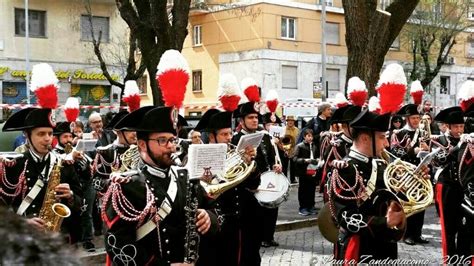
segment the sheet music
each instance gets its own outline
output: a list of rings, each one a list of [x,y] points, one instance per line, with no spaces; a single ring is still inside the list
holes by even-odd
[[[96,139],[87,140],[83,139],[80,139],[75,147],[77,151],[93,151],[96,149],[96,145],[97,141]]]
[[[283,138],[285,134],[286,129],[285,127],[277,126],[270,126],[269,133],[270,136],[279,138]]]
[[[421,159],[422,157],[422,160],[415,170],[415,172],[421,171],[420,170],[422,166],[428,166],[435,157],[437,153],[442,149],[438,148],[436,149],[432,149],[434,150],[430,153],[427,152],[422,154],[422,152],[419,152],[418,154]]]
[[[227,151],[227,144],[193,144],[189,146],[188,153],[188,161],[187,166],[189,173],[190,179],[200,179],[206,170],[209,171],[213,175],[217,175],[222,176],[225,171],[225,163]]]
[[[262,132],[259,132],[251,134],[243,135],[240,139],[236,149],[239,151],[245,150],[246,148],[250,146],[254,148],[257,148],[260,144],[262,140],[264,133]]]

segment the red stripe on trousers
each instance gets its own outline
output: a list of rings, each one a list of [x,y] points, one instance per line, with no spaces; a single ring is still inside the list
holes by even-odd
[[[344,265],[351,265],[348,263],[353,262],[358,262],[359,257],[360,243],[360,236],[358,235],[352,235],[349,240],[344,256]]]
[[[444,208],[442,200],[443,184],[437,182],[436,187],[436,201],[438,205],[439,211],[441,228],[442,244],[442,249],[443,257],[446,258],[447,254],[447,241],[445,229],[444,212]]]

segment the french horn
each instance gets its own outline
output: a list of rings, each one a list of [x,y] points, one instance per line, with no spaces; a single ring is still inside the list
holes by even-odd
[[[203,177],[200,182],[209,197],[216,198],[226,191],[236,186],[245,180],[252,172],[255,168],[257,164],[253,160],[249,163],[245,163],[244,155],[245,151],[237,151],[236,147],[232,144],[228,144],[228,149],[225,164],[225,174],[222,176],[217,175],[212,177]]]

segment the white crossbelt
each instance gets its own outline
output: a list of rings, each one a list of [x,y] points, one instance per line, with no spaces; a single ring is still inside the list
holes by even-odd
[[[38,178],[32,189],[29,192],[23,200],[17,210],[17,214],[19,215],[23,215],[28,208],[38,195],[41,190],[44,186],[44,182],[39,178]],[[56,161],[56,156],[53,155],[53,153],[50,153],[50,165],[47,176],[46,174],[45,176],[46,166],[43,168],[42,172],[42,176],[48,178],[51,172]]]
[[[152,216],[150,220],[138,228],[136,232],[136,239],[137,241],[141,239],[147,235],[155,229],[156,229],[156,224]],[[167,197],[165,197],[161,204],[160,208],[158,209],[157,213],[161,220],[165,219],[170,212],[171,212],[172,208],[171,204]],[[172,177],[168,188],[167,193],[170,199],[174,202],[177,194],[177,183],[176,176],[172,174],[171,177]]]

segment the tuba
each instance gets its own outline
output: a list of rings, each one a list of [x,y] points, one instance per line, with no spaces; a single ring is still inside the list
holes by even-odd
[[[422,162],[418,167],[412,164],[405,162],[384,150],[383,157],[386,161],[389,158],[396,158],[394,161],[389,163],[384,173],[384,182],[387,189],[396,195],[400,202],[407,217],[422,211],[432,204],[434,192],[431,181],[424,178],[420,166],[424,164],[429,164],[429,162]],[[433,155],[435,154],[440,150],[437,150],[431,153]]]
[[[210,198],[216,198],[226,191],[236,186],[245,180],[251,173],[255,169],[256,165],[255,161],[253,161],[249,164],[246,163],[243,157],[245,151],[238,152],[233,144],[228,144],[228,149],[225,164],[225,173],[223,177],[217,176],[212,178],[208,178],[204,177],[200,182],[203,187]]]
[[[56,164],[54,165],[49,177],[47,187],[42,206],[39,213],[39,217],[45,221],[45,225],[46,231],[59,232],[60,230],[63,219],[70,216],[71,212],[69,208],[65,205],[61,203],[56,202],[55,194],[54,190],[56,186],[60,184],[61,172],[62,164],[62,160],[58,158]]]

